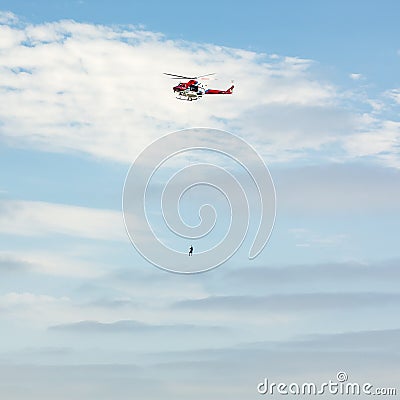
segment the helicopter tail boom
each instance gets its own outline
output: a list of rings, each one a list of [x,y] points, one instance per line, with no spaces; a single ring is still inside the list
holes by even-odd
[[[232,85],[229,89],[225,90],[219,90],[209,89],[205,91],[205,94],[232,94],[234,87],[234,85]]]

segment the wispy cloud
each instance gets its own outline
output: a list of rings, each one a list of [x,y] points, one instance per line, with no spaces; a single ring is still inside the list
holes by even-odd
[[[99,262],[95,264],[94,263],[86,262],[76,256],[67,255],[49,251],[37,251],[31,252],[26,251],[10,252],[0,252],[0,269],[3,273],[18,274],[30,274],[28,273],[59,277],[68,277],[84,279],[87,278],[97,278],[105,275],[104,269]]]
[[[400,202],[400,172],[396,169],[374,165],[351,163],[344,164],[330,163],[329,164],[300,167],[293,167],[274,169],[273,174],[280,208],[289,213],[306,213],[307,215],[333,213],[347,213],[356,211],[360,213],[378,213],[382,216],[387,213],[397,212]],[[292,231],[292,233],[303,234],[308,233],[304,231]],[[341,234],[346,232],[333,232],[333,234]],[[355,151],[358,145],[354,141]],[[380,140],[378,137],[372,140]]]
[[[108,240],[126,240],[126,235],[124,230],[122,217],[120,212],[109,210],[104,210],[60,204],[42,202],[20,201],[7,201],[0,201],[0,232],[4,234],[10,234],[24,236],[36,236],[63,235],[93,239]]]
[[[287,343],[288,347],[297,347],[305,349],[318,349],[323,350],[327,348],[332,349],[336,349],[340,351],[347,350],[360,350],[376,352],[376,351],[381,350],[385,351],[389,350],[397,353],[397,350],[400,343],[400,329],[386,329],[382,330],[373,330],[349,332],[332,334],[310,335],[304,337],[300,340],[295,340],[291,343]]]
[[[367,116],[360,121],[359,133],[355,133],[348,138],[344,144],[344,147],[350,157],[355,158],[360,157],[373,156],[387,165],[395,168],[399,168],[400,164],[397,151],[400,141],[400,122],[387,120],[379,120],[370,116]]]
[[[0,297],[0,304],[3,306],[32,305],[30,304],[45,304],[70,301],[67,297],[54,298],[56,297],[45,295],[39,295],[31,293],[19,293],[11,292],[13,293],[8,293]]]
[[[224,278],[231,286],[236,287],[245,280],[249,289],[254,293],[258,292],[257,288],[264,289],[267,283],[269,288],[279,284],[279,290],[284,290],[286,286],[293,284],[298,285],[305,291],[312,289],[316,284],[321,285],[324,283],[333,287],[341,287],[343,291],[350,287],[355,291],[368,288],[371,290],[384,283],[392,285],[400,276],[399,260],[394,259],[386,261],[364,263],[353,261],[338,263],[309,264],[251,267],[241,268],[234,270],[225,272]]]
[[[13,13],[9,11],[0,11],[0,23],[3,24],[14,24],[18,22],[18,17]]]
[[[349,75],[352,80],[357,80],[355,81],[362,79],[363,79],[363,75],[359,73],[352,73]]]
[[[293,235],[297,242],[296,246],[300,247],[321,246],[319,247],[332,246],[338,246],[349,236],[345,234],[340,234],[322,235],[305,229],[297,228],[292,228],[294,229],[289,229],[289,233]]]
[[[398,88],[390,90],[384,93],[386,94],[386,95],[397,103],[400,104],[400,89]]]
[[[155,325],[147,324],[133,320],[123,320],[121,321],[110,322],[88,321],[81,321],[73,323],[57,325],[49,327],[50,330],[55,331],[88,334],[97,333],[148,333],[159,334],[174,333],[187,334],[197,332],[209,333],[223,331],[226,329],[216,326],[204,326],[183,324],[159,325]]]
[[[347,309],[350,303],[352,308],[375,307],[379,307],[383,305],[392,304],[398,306],[400,303],[400,294],[394,293],[309,293],[282,295],[260,296],[214,296],[203,299],[189,300],[178,302],[174,305],[176,309],[189,309],[193,311],[204,311],[213,312],[220,311],[237,313],[238,311],[259,313],[260,311],[274,313],[285,311],[286,312],[297,312],[300,308],[303,312],[312,310]]]

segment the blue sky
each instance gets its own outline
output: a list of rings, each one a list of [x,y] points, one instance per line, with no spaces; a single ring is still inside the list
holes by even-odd
[[[399,372],[399,258],[398,237],[400,193],[399,118],[400,99],[398,1],[275,2],[203,2],[193,7],[186,2],[2,1],[0,19],[0,309],[0,398],[25,399],[27,389],[33,399],[126,399],[130,398],[221,399],[257,398],[257,383],[265,377],[281,382],[327,381],[344,369],[352,380],[389,388],[397,385]],[[171,274],[154,267],[137,253],[126,234],[121,210],[122,190],[129,166],[146,146],[169,132],[190,127],[207,127],[228,130],[253,145],[268,166],[276,187],[277,215],[272,237],[262,253],[251,262],[247,257],[257,222],[251,220],[250,235],[232,258],[214,271],[190,276]],[[164,72],[192,75],[216,71],[218,78],[207,85],[225,89],[234,81],[234,94],[188,102],[176,101]],[[223,159],[203,153],[177,159],[164,173],[199,162],[218,162],[244,181],[244,174]],[[189,195],[181,214],[192,224],[200,201],[221,201],[209,192]],[[186,251],[189,242],[158,227],[162,240]],[[195,252],[214,241],[213,235],[194,242]],[[221,213],[217,236],[229,221],[225,212]],[[251,208],[255,209],[254,187],[248,194]],[[154,217],[161,215],[154,200],[150,210]],[[155,182],[154,192],[160,192],[160,182]]]
[[[211,43],[216,42],[220,45],[249,49],[261,52],[275,53],[313,59],[321,63],[325,69],[325,73],[331,74],[340,81],[350,71],[356,71],[369,77],[374,85],[390,86],[400,84],[396,71],[399,65],[397,16],[400,11],[400,6],[396,0],[386,0],[379,2],[372,0],[356,0],[349,2],[343,0],[323,2],[312,0],[300,2],[294,0],[274,1],[253,1],[243,4],[226,1],[204,1],[200,4],[191,5],[183,1],[163,3],[157,1],[135,2],[117,0],[111,8],[109,1],[79,1],[51,2],[41,0],[37,1],[10,1],[4,0],[2,9],[11,10],[32,22],[53,21],[66,18],[84,22],[111,24],[142,24],[149,30],[165,33],[169,38]]]

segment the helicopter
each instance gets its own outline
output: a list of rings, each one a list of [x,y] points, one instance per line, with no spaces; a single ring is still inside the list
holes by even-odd
[[[208,94],[232,94],[234,85],[227,89],[227,90],[207,89],[203,84],[198,81],[198,79],[209,79],[208,76],[215,75],[215,73],[206,74],[195,77],[190,77],[167,73],[163,74],[173,77],[170,79],[181,79],[179,80],[187,79],[190,81],[186,82],[181,82],[177,85],[173,87],[174,93],[177,93],[177,99],[182,100],[186,100],[191,101],[200,99],[203,95]]]

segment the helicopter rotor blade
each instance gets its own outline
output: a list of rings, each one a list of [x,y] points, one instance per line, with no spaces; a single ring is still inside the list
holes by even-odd
[[[163,74],[173,77],[172,79],[193,79],[195,78],[183,76],[174,74],[166,73]]]
[[[196,77],[196,79],[199,78],[207,77],[208,76],[215,75],[215,73],[208,73],[210,74],[201,75]]]
[[[194,77],[189,77],[175,74],[165,73],[164,74],[173,78],[170,79],[188,79],[193,80],[209,76],[214,75],[216,74],[214,73],[212,73],[198,76]]]

